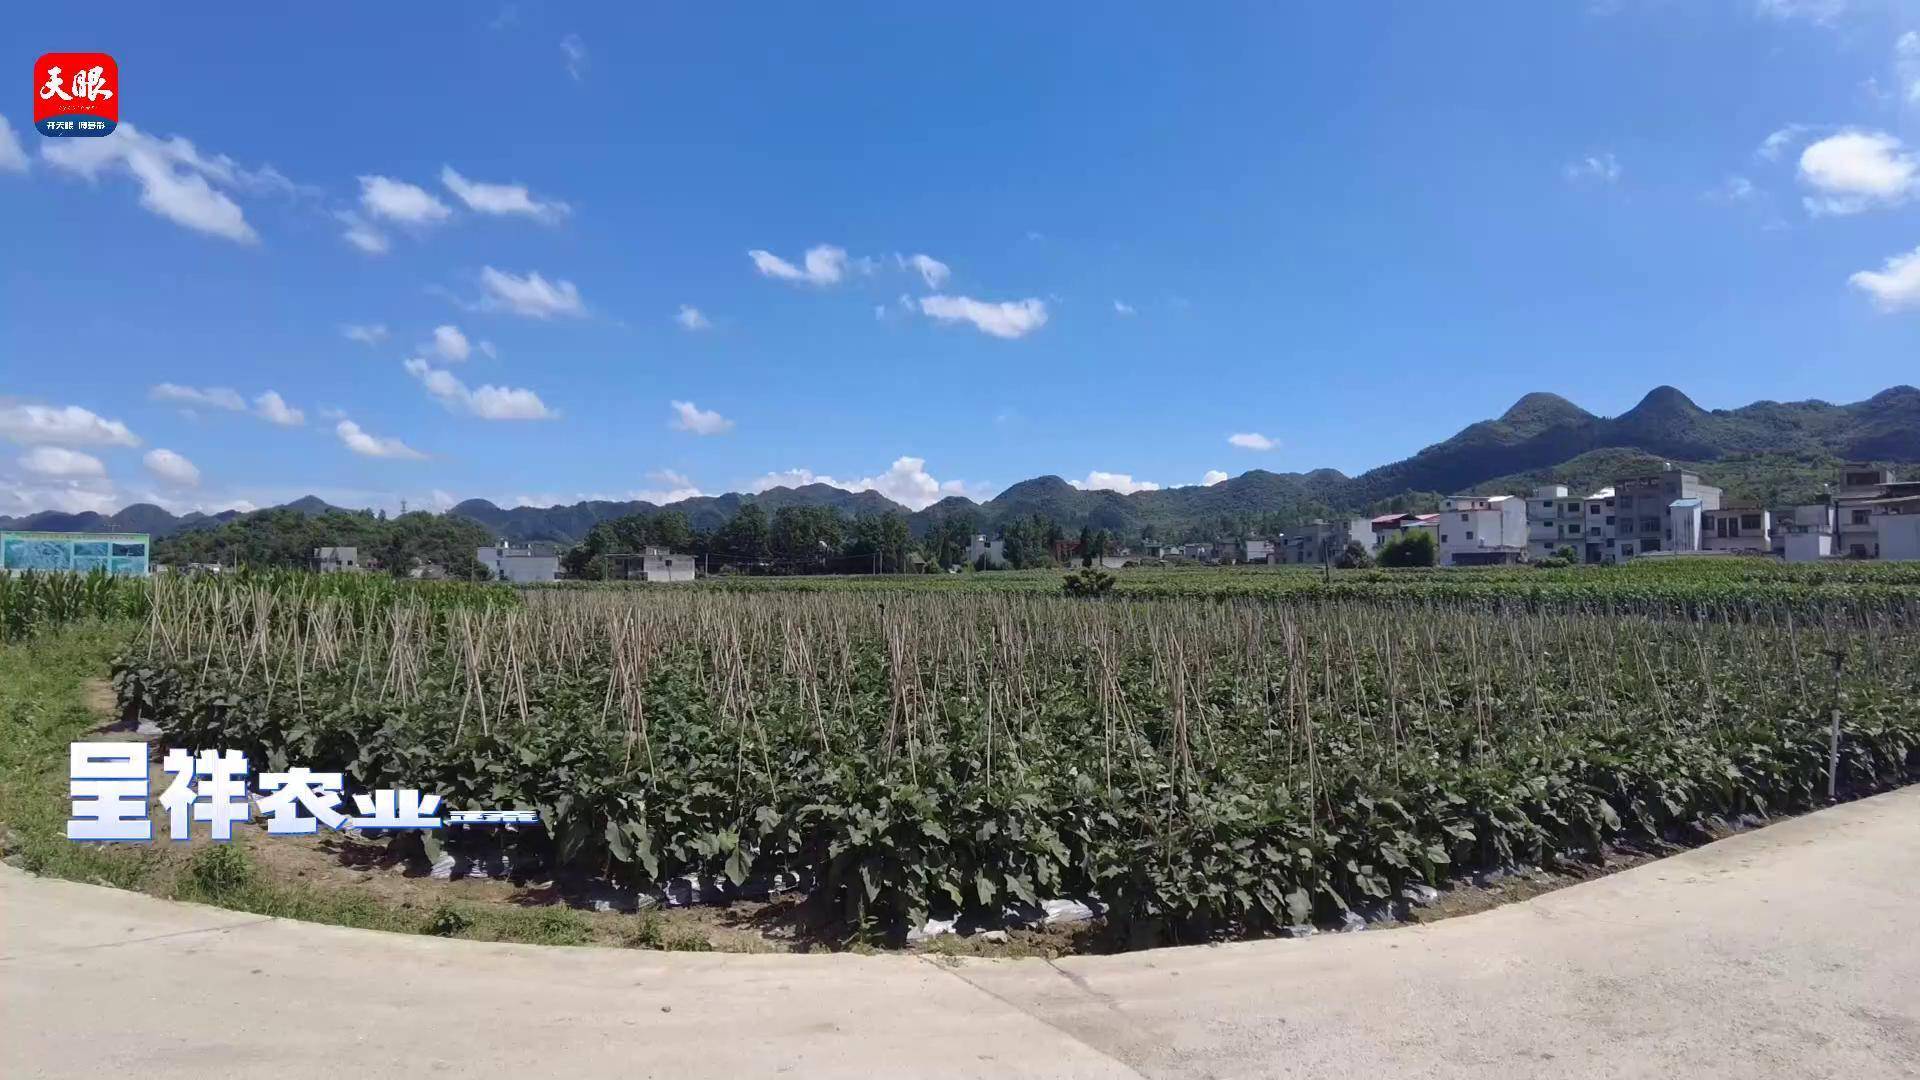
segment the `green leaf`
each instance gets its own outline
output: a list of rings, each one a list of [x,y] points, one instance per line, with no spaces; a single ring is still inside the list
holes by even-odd
[[[618,823],[610,820],[606,826],[605,835],[609,848],[614,858],[623,863],[629,863],[633,861],[633,854],[632,849],[625,834]]]
[[[727,860],[725,866],[725,874],[729,881],[737,888],[747,880],[752,860],[743,847],[736,847]]]

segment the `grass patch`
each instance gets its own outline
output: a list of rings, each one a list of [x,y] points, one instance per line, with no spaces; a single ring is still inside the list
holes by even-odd
[[[131,641],[135,628],[129,623],[86,622],[0,647],[0,854],[22,869],[45,875],[124,888],[142,888],[153,877],[162,853],[154,848],[75,843],[66,839],[65,826],[70,809],[66,787],[68,744],[87,737],[101,721],[86,705],[87,680],[104,676],[111,656]]]
[[[668,951],[701,952],[713,951],[713,945],[706,936],[693,929],[674,926],[656,912],[646,911],[636,915],[636,923],[623,942],[630,947]]]

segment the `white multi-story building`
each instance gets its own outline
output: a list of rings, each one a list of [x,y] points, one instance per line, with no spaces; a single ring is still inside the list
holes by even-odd
[[[1790,562],[1816,561],[1833,555],[1833,508],[1825,502],[1788,507],[1772,517],[1771,546],[1773,553]]]
[[[1899,481],[1892,471],[1877,466],[1848,464],[1842,468],[1837,487],[1830,487],[1826,501],[1791,507],[1773,516],[1772,550],[1792,563],[1832,557],[1896,559],[1915,559],[1912,536],[1920,513],[1920,483]]]
[[[1339,556],[1350,543],[1357,543],[1370,552],[1375,544],[1371,519],[1355,517],[1335,521],[1313,520],[1295,532],[1282,536],[1277,545],[1277,561],[1284,563],[1316,564],[1330,562]]]
[[[1886,512],[1876,513],[1873,518],[1876,527],[1878,558],[1889,560],[1920,560],[1920,506],[1905,512]]]
[[[1551,557],[1564,548],[1572,548],[1577,552],[1581,551],[1585,530],[1582,500],[1569,496],[1569,489],[1563,485],[1542,485],[1534,489],[1527,503],[1527,544],[1530,556],[1536,560]]]
[[[347,546],[329,546],[314,549],[311,565],[314,570],[321,573],[348,572],[358,571],[366,568],[357,555],[357,547]]]
[[[1456,495],[1444,500],[1438,524],[1441,565],[1483,565],[1523,561],[1528,551],[1527,509],[1523,500],[1509,495],[1484,496]]]
[[[477,548],[475,557],[486,569],[490,579],[523,584],[555,581],[559,575],[559,557],[550,551],[537,551],[531,546],[515,548],[504,540],[497,545]]]
[[[989,539],[985,534],[978,534],[972,539],[967,550],[966,559],[967,566],[980,567],[984,558],[986,566],[993,568],[1005,568],[1008,564],[1004,555],[1004,539]]]
[[[1768,554],[1771,550],[1772,521],[1770,512],[1753,506],[1737,506],[1703,511],[1698,545],[1700,550],[1723,551],[1751,554]]]
[[[1582,562],[1592,564],[1617,562],[1616,545],[1616,501],[1614,488],[1607,486],[1585,497],[1582,501],[1581,543],[1578,547]]]

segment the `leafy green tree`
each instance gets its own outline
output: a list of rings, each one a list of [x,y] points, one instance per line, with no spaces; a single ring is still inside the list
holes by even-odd
[[[845,523],[838,513],[830,508],[813,506],[785,506],[774,513],[769,532],[771,552],[786,564],[789,571],[825,570],[832,556],[839,554],[845,535]]]
[[[970,511],[962,511],[944,516],[934,523],[928,535],[928,547],[935,562],[942,567],[960,566],[965,560],[967,551],[973,538],[980,531],[977,515]]]
[[[1420,528],[1407,530],[1381,547],[1377,560],[1379,565],[1385,567],[1431,567],[1437,563],[1437,543],[1431,529]]]
[[[881,573],[896,573],[905,570],[908,553],[912,546],[911,532],[905,519],[896,513],[890,511],[877,515],[863,516],[855,520],[851,528],[845,551],[849,557],[877,557],[877,567]]]
[[[1366,569],[1374,566],[1374,560],[1363,544],[1358,541],[1350,540],[1333,561],[1334,567],[1341,569]]]
[[[1064,535],[1057,523],[1040,514],[1036,513],[1026,518],[1013,521],[1002,529],[1005,559],[1012,568],[1022,569],[1055,565],[1055,542],[1063,540]]]
[[[756,504],[750,502],[741,508],[715,536],[716,545],[723,553],[727,562],[764,560],[770,552],[770,532],[765,512]]]

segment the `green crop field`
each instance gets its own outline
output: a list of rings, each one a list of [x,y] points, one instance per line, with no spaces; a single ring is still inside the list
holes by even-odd
[[[1739,568],[1702,562],[1615,570],[1335,573],[1294,570],[1122,571],[1105,599],[1066,598],[1058,574],[979,574],[951,578],[735,579],[691,586],[532,589],[303,586],[286,581],[156,581],[146,630],[116,666],[120,698],[159,722],[168,745],[245,749],[256,762],[346,769],[353,787],[416,786],[440,792],[451,807],[537,807],[547,827],[514,842],[561,875],[645,886],[690,873],[741,881],[778,870],[801,875],[819,912],[851,935],[893,941],[919,920],[1065,897],[1099,900],[1119,941],[1185,941],[1257,935],[1378,905],[1411,883],[1440,883],[1481,867],[1595,858],[1611,842],[1698,839],[1712,817],[1800,811],[1827,796],[1830,710],[1844,716],[1836,787],[1842,798],[1908,781],[1920,760],[1920,582],[1903,567]]]
[[[1764,611],[1820,620],[1910,615],[1920,603],[1920,563],[1842,562],[1792,565],[1758,557],[1638,561],[1622,566],[1335,570],[1304,566],[1129,568],[1113,572],[1112,596],[1119,598],[1271,601],[1293,605],[1317,603],[1470,604],[1499,610],[1556,609],[1667,615],[1747,617]],[[531,591],[717,590],[738,593],[969,594],[1061,595],[1067,574],[1056,569],[955,574],[832,576],[719,576],[691,584],[565,582],[533,587]]]

